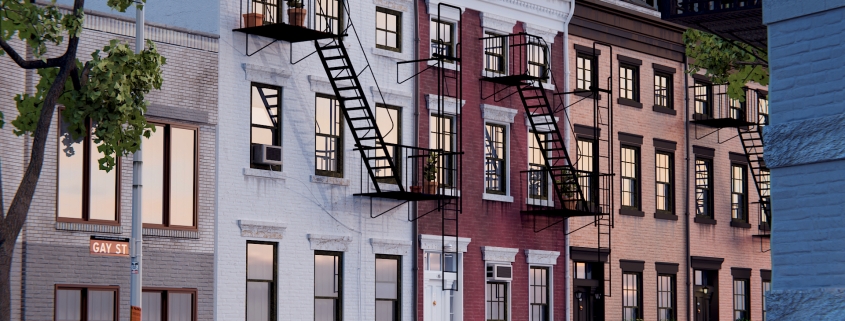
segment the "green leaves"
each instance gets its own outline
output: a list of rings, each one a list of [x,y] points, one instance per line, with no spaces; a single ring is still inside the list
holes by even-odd
[[[749,82],[754,82],[764,86],[768,85],[769,79],[767,52],[763,49],[757,48],[743,43],[733,42],[712,34],[689,28],[684,34],[684,40],[686,47],[686,54],[690,59],[688,73],[695,74],[702,70],[716,83],[723,84],[728,84],[728,94],[731,98],[745,101],[745,92],[742,88]]]
[[[34,56],[39,59],[45,59],[48,44],[59,45],[64,39],[65,32],[72,31],[71,36],[77,35],[81,29],[83,15],[80,10],[78,13],[65,16],[54,6],[39,6],[27,0],[0,0],[0,7],[2,11],[0,15],[0,38],[8,40],[16,36],[30,47]],[[55,5],[55,0],[51,2]]]
[[[128,7],[136,1],[132,0],[108,0],[107,5],[112,8],[121,12],[125,12]],[[144,4],[147,0],[141,0]],[[140,4],[137,6],[142,7]]]

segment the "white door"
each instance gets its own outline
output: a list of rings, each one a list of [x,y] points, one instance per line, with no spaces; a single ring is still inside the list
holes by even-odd
[[[426,282],[424,297],[424,321],[456,321],[455,315],[458,311],[454,311],[457,307],[455,303],[456,297],[460,293],[449,290],[443,290],[443,284],[441,279],[431,279]],[[447,280],[447,285],[455,280]]]

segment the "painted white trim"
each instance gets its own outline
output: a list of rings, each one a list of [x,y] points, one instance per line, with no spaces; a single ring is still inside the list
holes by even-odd
[[[372,54],[392,59],[399,61],[406,60],[407,58],[405,54],[401,52],[398,52],[379,48],[375,47],[372,47],[371,50]]]
[[[251,177],[264,178],[284,181],[286,178],[286,174],[283,172],[266,170],[251,168],[243,168],[243,175],[246,176]]]
[[[328,78],[314,75],[308,75],[309,85],[310,83],[310,89],[312,92],[325,94],[330,95],[334,95],[334,89],[332,88]]]
[[[518,110],[510,108],[496,106],[488,104],[481,104],[482,117],[485,121],[501,123],[512,124],[516,115],[518,112]]]
[[[505,165],[505,189],[506,193],[504,195],[483,193],[482,199],[487,200],[505,202],[513,202],[513,198],[511,188],[511,182],[512,172],[511,167],[512,163],[511,158],[511,139],[512,133],[511,129],[515,116],[519,112],[515,109],[502,107],[486,104],[481,104],[482,116],[485,121],[483,131],[484,138],[486,141],[486,126],[488,123],[505,127],[505,151],[504,155]],[[486,177],[486,173],[482,170],[482,182]],[[484,150],[484,145],[482,145],[482,153]]]
[[[526,203],[527,205],[538,206],[550,207],[554,207],[554,202],[552,199],[552,188],[550,183],[549,190],[550,190],[548,199],[546,200],[530,198],[530,197],[526,198]]]
[[[515,201],[514,200],[513,196],[509,195],[496,194],[488,193],[484,193],[483,192],[482,197],[483,200],[494,201],[511,203]],[[509,182],[508,185],[510,185]]]
[[[249,220],[238,220],[238,224],[241,231],[241,237],[272,239],[283,239],[283,234],[287,227],[287,225],[283,223]]]
[[[462,107],[466,104],[466,100],[462,100],[459,107],[455,98],[445,97],[443,106],[443,110],[444,114],[451,115],[460,115]],[[438,104],[438,100],[440,96],[432,94],[426,94],[426,106],[428,110],[432,113],[437,112]]]
[[[560,251],[553,251],[539,250],[525,249],[527,263],[530,265],[548,265],[552,266],[557,264],[557,260],[560,254]]]
[[[343,186],[350,186],[350,180],[345,178],[331,177],[327,176],[315,175],[310,175],[310,180],[312,183],[325,184]]]
[[[533,264],[529,263],[528,274],[529,281],[531,276],[531,267],[543,267],[548,269],[548,292],[549,320],[555,320],[554,315],[554,269],[553,265]],[[529,292],[531,291],[530,280],[527,285]],[[527,299],[528,304],[530,307],[530,295]],[[529,312],[529,318],[530,316],[530,310]]]
[[[439,252],[442,251],[442,242],[441,235],[434,235],[420,234],[419,238],[420,244],[420,249],[422,250]],[[468,245],[471,241],[471,238],[458,237],[457,249],[459,253],[463,253],[467,252]],[[447,242],[449,241],[448,239],[455,239],[452,237],[447,237]]]
[[[352,237],[350,236],[327,235],[315,234],[308,234],[308,238],[310,242],[311,250],[315,250],[336,251],[346,252],[350,243],[352,242]]]
[[[283,86],[286,81],[290,78],[291,72],[288,70],[256,65],[253,64],[243,63],[242,66],[245,72],[245,80],[252,82],[256,82],[271,85]]]
[[[532,35],[540,37],[550,46],[553,44],[558,33],[558,30],[553,29],[544,27],[534,24],[525,22],[524,24],[525,32]]]
[[[515,260],[515,255],[519,252],[519,248],[506,248],[502,247],[482,246],[483,261],[490,263],[495,262],[500,262],[513,263]]]
[[[374,101],[378,103],[381,102],[381,96],[383,96],[386,104],[399,107],[404,107],[411,103],[413,95],[410,93],[405,92],[391,89],[387,88],[381,88],[381,95],[379,95],[379,88],[375,86],[371,86],[370,89]]]
[[[517,22],[517,20],[512,18],[505,17],[483,12],[480,12],[481,21],[483,29],[488,29],[493,32],[501,33],[505,35],[513,33],[513,29]]]
[[[405,240],[384,239],[372,238],[370,240],[374,253],[379,254],[402,255],[408,255],[412,244],[411,241]]]

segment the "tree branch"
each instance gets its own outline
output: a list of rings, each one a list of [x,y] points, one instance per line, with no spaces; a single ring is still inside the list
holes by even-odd
[[[2,163],[0,160],[0,224],[3,224],[4,221],[6,216],[5,213],[5,206],[3,189],[2,178]]]
[[[19,67],[26,69],[41,69],[46,68],[57,67],[61,66],[67,53],[59,57],[47,59],[46,61],[38,60],[27,60],[22,57],[4,40],[0,38],[0,48],[2,48]]]
[[[739,61],[735,63],[738,65],[757,66],[768,67],[768,63],[762,62],[760,61],[748,62]]]

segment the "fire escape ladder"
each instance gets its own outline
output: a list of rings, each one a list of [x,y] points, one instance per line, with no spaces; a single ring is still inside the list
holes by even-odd
[[[374,114],[367,100],[342,39],[336,39],[329,43],[322,45],[315,41],[316,50],[324,68],[339,105],[344,115],[355,142],[356,149],[360,151],[363,163],[377,192],[382,192],[380,184],[396,184],[401,192],[404,192],[404,187],[399,178],[396,164],[384,141],[375,119]]]
[[[568,207],[583,210],[589,206],[585,201],[584,195],[579,182],[578,177],[565,145],[564,140],[555,118],[554,112],[544,89],[530,84],[517,85],[517,89],[527,114],[533,132],[537,140],[539,149],[544,157],[545,165],[549,173],[554,192],[561,204],[572,204]]]
[[[739,136],[749,163],[751,175],[754,180],[757,191],[758,191],[761,214],[760,228],[764,233],[761,235],[767,235],[770,230],[772,221],[771,213],[770,190],[770,177],[768,169],[763,158],[763,153],[764,145],[762,131],[763,126],[738,127]]]

